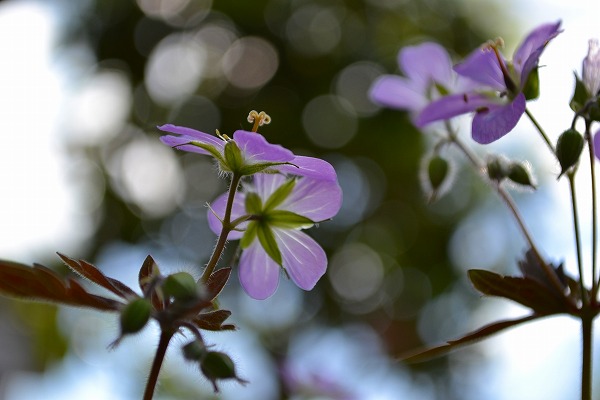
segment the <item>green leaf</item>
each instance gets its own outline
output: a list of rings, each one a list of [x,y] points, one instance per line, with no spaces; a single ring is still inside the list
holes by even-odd
[[[540,318],[542,317],[538,315],[531,315],[513,320],[509,320],[499,321],[485,326],[477,330],[467,334],[457,339],[449,341],[444,344],[418,351],[400,358],[402,361],[412,363],[421,362],[444,355],[460,346],[468,345],[489,337],[506,329]]]
[[[584,84],[579,78],[574,71],[575,79],[575,84],[574,93],[572,98],[569,104],[571,109],[575,112],[577,112],[584,108],[585,105],[589,98],[591,97],[586,88]]]
[[[538,98],[540,93],[540,86],[539,81],[538,66],[531,71],[523,88],[523,92],[527,100],[532,100]]]
[[[240,241],[240,246],[243,250],[244,249],[248,248],[257,236],[259,222],[257,221],[251,221],[248,225]]]
[[[265,251],[278,265],[282,266],[282,256],[277,243],[274,235],[270,227],[266,224],[262,223],[257,225],[258,226],[257,235],[260,242],[262,246]]]
[[[503,276],[490,271],[482,270],[469,270],[468,275],[475,288],[485,295],[501,297],[509,299],[521,304],[531,309],[540,315],[549,315],[561,313],[572,313],[573,311],[568,301],[565,297],[534,279],[527,277],[517,277]]]
[[[289,195],[295,186],[296,182],[295,179],[289,179],[284,183],[276,190],[270,196],[265,203],[264,208],[265,212],[266,211],[272,210],[282,203]]]
[[[262,214],[263,208],[262,201],[260,197],[257,193],[249,192],[251,193],[247,193],[245,200],[245,208],[247,213],[253,215],[258,215]]]
[[[308,218],[286,210],[271,210],[268,215],[268,223],[272,226],[290,229],[306,229],[312,227],[315,222]]]

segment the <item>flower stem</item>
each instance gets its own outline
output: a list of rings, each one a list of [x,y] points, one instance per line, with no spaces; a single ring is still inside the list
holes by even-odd
[[[236,191],[242,177],[235,174],[233,174],[228,193],[228,197],[224,217],[222,223],[222,229],[210,259],[201,277],[201,282],[206,283],[213,272],[219,260],[227,242],[227,238],[232,228],[231,223],[231,212]]]
[[[572,207],[573,223],[576,245],[576,249],[578,264],[579,281],[582,297],[583,308],[587,308],[589,304],[589,301],[584,284],[583,275],[583,264],[581,246],[581,242],[578,212],[575,183],[574,176],[575,178],[575,171],[572,171],[567,174],[569,182],[570,191]]]
[[[586,126],[586,132],[585,136],[588,143],[589,156],[590,160],[591,187],[592,205],[592,279],[591,300],[592,304],[596,304],[597,298],[598,287],[600,283],[596,280],[597,270],[597,223],[598,217],[596,201],[595,165],[595,151],[590,130],[590,125],[589,122]]]
[[[593,323],[594,316],[583,312],[582,319],[582,369],[581,392],[581,400],[592,400],[592,367],[593,349],[592,345]]]
[[[157,383],[160,370],[168,347],[170,341],[173,335],[173,332],[163,330],[160,337],[158,346],[147,383],[143,397],[143,400],[151,400],[153,397],[154,391]]]
[[[527,109],[525,111],[527,115],[538,131],[550,149],[552,153],[552,154],[556,154],[556,152],[554,146],[549,139],[545,132],[541,126],[534,117],[532,113]]]
[[[537,247],[517,207],[509,193],[499,184],[492,184],[489,179],[485,179],[487,183],[494,188],[497,193],[507,206],[515,219],[530,248],[547,276],[559,293],[564,293],[564,287],[556,273],[545,261]],[[477,156],[459,139],[448,125],[446,127],[448,131],[450,140],[459,148],[471,163],[480,173],[483,177],[484,166]],[[573,301],[569,298],[565,298],[574,306]]]

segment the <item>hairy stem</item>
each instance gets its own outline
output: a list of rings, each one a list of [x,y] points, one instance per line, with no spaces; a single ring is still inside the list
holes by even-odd
[[[169,343],[173,335],[173,332],[167,331],[162,331],[161,334],[156,352],[144,393],[143,400],[152,400],[155,389],[158,379],[159,374]]]
[[[575,182],[575,172],[573,170],[567,174],[569,182],[570,192],[572,207],[573,224],[575,237],[577,258],[578,264],[579,281],[582,297],[583,307],[586,308],[589,304],[588,296],[585,295],[586,292],[584,284],[583,273],[583,265],[581,245],[581,240],[576,193]]]
[[[210,259],[201,277],[201,282],[206,283],[213,272],[224,249],[226,244],[228,235],[232,231],[231,220],[231,212],[236,191],[242,177],[234,174],[231,181],[228,193],[228,197],[225,212],[222,223],[222,229]]]

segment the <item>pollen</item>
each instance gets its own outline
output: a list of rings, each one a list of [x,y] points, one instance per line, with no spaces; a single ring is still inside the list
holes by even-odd
[[[263,125],[268,125],[271,121],[271,117],[263,111],[259,112],[252,110],[249,114],[247,118],[248,122],[253,123],[254,123],[252,130],[253,132],[257,132],[258,128],[259,127]]]

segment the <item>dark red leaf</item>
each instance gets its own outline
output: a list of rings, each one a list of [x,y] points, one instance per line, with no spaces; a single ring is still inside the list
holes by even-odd
[[[512,300],[532,309],[537,314],[544,315],[548,315],[560,313],[569,313],[574,314],[578,311],[572,307],[570,301],[564,296],[560,294],[555,290],[542,284],[535,279],[527,277],[516,277],[504,276],[485,270],[469,270],[468,275],[475,288],[485,295],[503,297]]]
[[[144,261],[141,267],[138,275],[138,279],[140,287],[145,296],[147,296],[147,291],[152,289],[151,284],[156,278],[160,277],[160,270],[158,265],[152,257],[149,254]],[[160,295],[157,290],[153,290],[152,294],[150,295],[152,304],[156,310],[163,310],[165,307],[164,296]]]
[[[228,324],[223,325],[223,322],[231,315],[231,311],[222,309],[214,311],[201,314],[192,321],[198,328],[211,331],[232,330],[236,329],[234,325]]]
[[[66,265],[79,275],[90,280],[100,286],[125,299],[128,299],[132,297],[137,297],[137,294],[131,289],[120,281],[107,277],[98,269],[93,265],[83,260],[78,261],[70,258],[62,254],[57,253]]]
[[[497,322],[487,325],[460,338],[446,342],[445,344],[421,350],[401,358],[402,361],[413,363],[416,362],[422,362],[443,355],[460,346],[471,344],[486,338],[508,328],[543,317],[539,315],[530,315],[528,316],[513,320],[506,320]]]
[[[206,283],[207,293],[207,297],[211,301],[217,297],[227,282],[231,273],[231,268],[227,267],[214,271],[210,276]]]
[[[37,264],[32,267],[14,262],[0,260],[0,293],[7,296],[23,299],[44,301],[69,305],[89,307],[101,310],[118,310],[121,306],[121,302],[88,293],[85,289],[73,280],[66,281],[53,271],[43,266]]]

